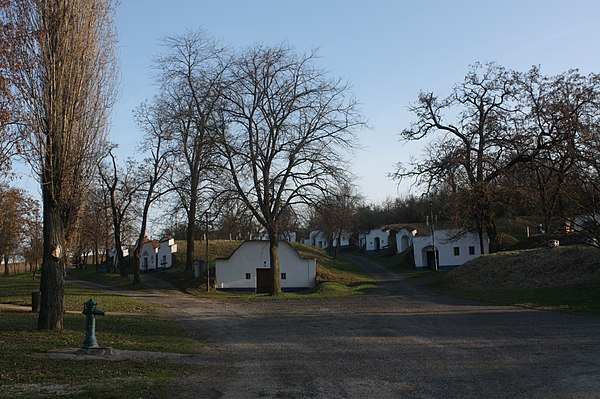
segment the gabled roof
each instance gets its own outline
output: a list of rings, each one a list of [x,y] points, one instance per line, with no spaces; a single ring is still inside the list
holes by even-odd
[[[142,247],[147,244],[150,243],[151,243],[152,247],[156,250],[160,246],[159,241],[155,240],[151,240],[147,238],[149,237],[145,237],[144,239],[144,243]]]

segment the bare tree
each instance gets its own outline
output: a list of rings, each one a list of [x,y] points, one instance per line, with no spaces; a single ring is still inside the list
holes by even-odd
[[[100,177],[108,194],[109,201],[112,219],[114,243],[116,254],[116,262],[119,272],[122,277],[128,276],[123,250],[122,232],[129,217],[137,195],[143,184],[137,180],[136,171],[136,166],[133,160],[128,160],[125,170],[121,170],[118,166],[111,147],[108,151],[109,160],[108,164],[99,164],[98,168]]]
[[[21,250],[21,245],[26,226],[31,217],[32,213],[36,210],[35,203],[22,189],[18,189],[4,184],[0,186],[0,257],[5,259],[4,275],[9,275],[8,262],[8,258],[18,254]]]
[[[259,47],[250,49],[238,57],[234,67],[230,69],[226,109],[220,127],[219,150],[225,161],[224,167],[233,186],[234,193],[247,207],[269,235],[270,247],[271,295],[278,295],[281,291],[278,251],[282,219],[294,206],[314,202],[324,192],[349,178],[344,156],[354,145],[354,130],[363,124],[357,113],[356,103],[350,96],[348,86],[339,80],[331,79],[313,65],[315,53],[299,56],[290,49],[283,47]]]
[[[0,44],[0,175],[9,175],[11,170],[13,156],[20,152],[20,146],[19,135],[15,125],[18,121],[19,117],[19,105],[13,89],[21,82],[17,72],[22,66],[18,56],[20,49],[17,41],[13,40],[15,36],[24,34],[23,27],[16,24],[10,19],[10,11],[16,1],[12,0],[2,0],[0,4]]]
[[[82,235],[79,252],[83,255],[83,259],[84,263],[97,265],[103,262],[105,258],[101,258],[101,254],[106,255],[110,249],[109,240],[114,242],[111,210],[108,190],[103,185],[105,184],[99,182],[89,190],[86,206],[85,214],[82,227]],[[92,258],[90,262],[89,258],[90,254]]]
[[[25,221],[23,228],[21,242],[22,247],[21,252],[23,256],[30,266],[30,270],[32,274],[32,279],[34,279],[43,257],[43,229],[40,209],[38,201],[30,200],[28,207],[25,211]]]
[[[574,215],[572,193],[581,191],[580,176],[585,181],[588,175],[582,164],[590,165],[586,151],[593,149],[594,135],[589,133],[597,130],[600,94],[600,79],[595,73],[584,77],[576,69],[550,77],[542,75],[539,67],[534,67],[519,79],[521,102],[527,123],[525,127],[531,132],[531,137],[537,139],[540,150],[535,160],[519,171],[521,180],[525,182],[532,192],[532,196],[537,212],[543,218],[546,231],[552,231],[561,226]]]
[[[23,133],[28,141],[25,155],[39,178],[43,196],[44,253],[41,286],[41,308],[38,320],[38,328],[44,330],[62,330],[64,309],[64,278],[67,241],[82,211],[82,197],[94,173],[106,135],[108,114],[113,99],[116,65],[114,55],[113,4],[111,0],[88,1],[84,0],[21,0],[11,5],[8,15],[11,23],[23,28],[27,34],[13,37],[21,49],[18,74],[19,80],[17,88],[23,108]]]
[[[419,140],[435,134],[438,139],[430,143],[424,158],[411,160],[408,166],[399,164],[393,177],[399,180],[408,177],[418,177],[417,183],[425,186],[427,192],[443,187],[454,193],[460,205],[456,210],[460,219],[472,221],[466,228],[474,228],[479,234],[482,254],[484,242],[482,234],[486,233],[493,244],[497,241],[496,217],[494,204],[500,199],[498,180],[517,164],[531,161],[539,149],[526,131],[519,129],[520,118],[515,105],[517,91],[515,73],[494,64],[476,64],[467,75],[463,83],[456,85],[451,95],[441,101],[432,93],[422,93],[411,110],[417,117],[417,121],[401,133],[402,140]],[[445,116],[457,114],[454,121],[446,121]]]
[[[349,184],[342,184],[330,193],[326,195],[315,204],[312,225],[325,234],[329,242],[329,248],[335,260],[342,242],[342,236],[344,233],[349,234],[357,229],[357,211],[359,206],[363,201],[363,197],[357,193],[356,188]]]
[[[147,222],[150,209],[153,204],[173,189],[160,186],[168,172],[172,170],[172,149],[167,146],[172,137],[172,121],[164,108],[165,104],[157,98],[152,106],[143,104],[137,109],[136,116],[138,123],[146,133],[141,149],[149,151],[150,156],[144,160],[138,171],[137,179],[140,184],[140,193],[142,197],[142,207],[140,228],[133,260],[134,276],[133,284],[138,284],[140,280],[140,268],[139,259],[146,234]]]
[[[187,235],[186,270],[192,270],[194,243],[202,184],[207,178],[208,170],[212,162],[212,152],[211,147],[215,115],[219,109],[222,93],[222,75],[227,68],[227,64],[224,60],[225,50],[219,47],[216,43],[201,32],[195,31],[182,36],[167,38],[164,43],[169,52],[156,60],[156,67],[159,72],[159,81],[163,95],[161,99],[164,103],[162,110],[171,121],[173,150],[177,152],[176,159],[180,162],[174,168],[174,174],[172,181],[187,216]]]

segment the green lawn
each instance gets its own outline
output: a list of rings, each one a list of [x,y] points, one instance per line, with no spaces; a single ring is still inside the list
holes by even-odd
[[[65,305],[67,311],[76,311],[83,310],[83,304],[92,297],[98,303],[98,307],[107,312],[125,312],[142,313],[155,312],[158,310],[155,306],[149,305],[142,302],[101,290],[95,290],[84,288],[70,284],[66,284],[65,289]],[[39,291],[39,274],[34,281],[29,274],[16,274],[18,275],[0,276],[0,303],[27,306],[31,306],[32,298],[32,291]],[[105,285],[111,286],[110,281],[117,277],[122,280],[121,278],[114,274],[110,275],[103,273],[97,273],[91,272],[80,272],[76,277],[103,283],[102,281],[98,281],[98,276],[106,279]]]
[[[186,366],[163,359],[155,360],[113,362],[105,360],[79,361],[41,358],[37,354],[52,349],[81,347],[85,334],[85,318],[80,312],[83,308],[83,301],[93,297],[101,309],[106,311],[106,315],[97,319],[97,336],[99,344],[119,350],[138,350],[180,353],[200,353],[203,349],[202,344],[189,338],[181,326],[157,315],[156,308],[135,300],[107,292],[96,291],[68,285],[66,289],[66,309],[76,311],[64,314],[64,329],[61,333],[36,331],[37,313],[0,310],[0,347],[2,351],[0,358],[0,398],[27,397],[48,397],[55,396],[42,388],[26,391],[27,386],[47,387],[56,385],[69,394],[63,397],[76,398],[99,398],[164,397],[168,396],[174,380],[192,373]],[[30,274],[0,276],[0,303],[31,305],[31,291],[37,289],[40,281],[32,281]]]

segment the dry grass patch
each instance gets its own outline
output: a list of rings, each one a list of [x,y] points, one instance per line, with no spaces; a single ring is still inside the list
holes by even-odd
[[[553,249],[545,248],[503,252],[484,256],[466,263],[462,266],[448,273],[445,278],[446,282],[463,286],[484,287],[499,288],[497,287],[512,288],[551,287],[593,282],[600,279],[600,250],[587,246],[565,246]]]

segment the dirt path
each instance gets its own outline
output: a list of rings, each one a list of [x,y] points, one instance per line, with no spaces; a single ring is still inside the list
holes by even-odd
[[[136,296],[165,309],[166,314],[184,323],[190,335],[208,342],[208,349],[194,365],[194,378],[179,383],[174,389],[174,397],[217,398],[559,398],[600,398],[600,318],[490,306],[435,295],[367,260],[355,259],[377,279],[380,288],[376,294],[344,298],[292,300],[269,300],[246,302],[197,299],[179,293]]]

